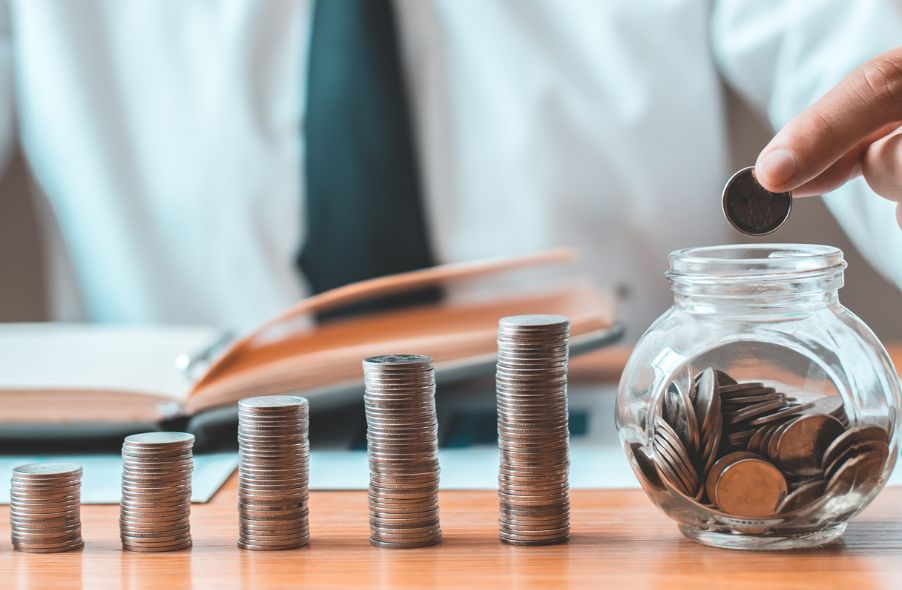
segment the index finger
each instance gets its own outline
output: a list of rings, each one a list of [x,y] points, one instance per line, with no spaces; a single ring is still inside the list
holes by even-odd
[[[859,67],[810,107],[791,120],[762,151],[756,163],[755,176],[765,188],[773,192],[790,191],[815,178],[873,133],[889,124],[902,119],[902,48],[897,48],[881,55]]]

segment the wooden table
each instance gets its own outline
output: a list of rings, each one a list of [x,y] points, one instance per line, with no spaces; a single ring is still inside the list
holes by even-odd
[[[0,587],[55,588],[64,587],[158,589],[251,587],[300,589],[365,587],[408,588],[554,588],[558,587],[619,588],[751,588],[792,586],[803,588],[902,587],[902,488],[889,488],[850,525],[841,542],[819,550],[779,553],[748,553],[705,548],[683,538],[669,519],[656,510],[640,490],[573,491],[573,540],[567,545],[548,547],[510,547],[496,541],[497,500],[493,491],[445,492],[441,496],[444,543],[437,547],[413,550],[375,549],[368,544],[366,492],[313,492],[310,499],[312,540],[308,548],[284,552],[254,552],[237,549],[236,481],[232,479],[210,504],[193,506],[193,550],[168,554],[139,554],[121,551],[118,536],[116,506],[84,506],[82,516],[86,548],[81,552],[41,555],[12,552],[5,507],[2,513],[0,556]]]
[[[195,545],[192,550],[174,553],[140,554],[121,551],[118,535],[118,506],[84,506],[82,513],[85,550],[65,554],[33,555],[11,551],[7,507],[0,508],[0,588],[65,588],[70,587],[156,589],[255,587],[300,589],[365,587],[410,588],[555,588],[559,587],[704,589],[739,588],[902,588],[902,487],[888,488],[852,523],[841,541],[823,549],[777,553],[749,553],[705,548],[683,538],[672,523],[637,490],[577,490],[572,493],[573,538],[570,544],[550,547],[510,547],[496,541],[497,500],[493,491],[442,492],[441,501],[444,541],[440,546],[414,550],[384,550],[369,546],[366,492],[313,492],[310,498],[312,542],[308,548],[284,552],[257,552],[237,550],[236,480],[234,476],[209,504],[193,506],[192,529]],[[902,349],[893,350],[898,363]]]

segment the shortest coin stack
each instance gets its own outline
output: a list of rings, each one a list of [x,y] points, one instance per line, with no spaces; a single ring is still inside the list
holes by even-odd
[[[80,499],[82,468],[78,465],[62,463],[23,464],[12,471],[10,511],[12,545],[16,550],[32,553],[50,553],[74,550],[82,547],[80,515]]]
[[[190,523],[191,482],[193,464],[193,435],[179,432],[153,432],[126,436],[122,451],[123,464],[120,533],[123,549],[142,552],[156,552],[180,550],[191,546]]]
[[[244,399],[239,402],[239,425],[238,436],[240,453],[238,506],[239,512],[239,547],[254,550],[281,550],[302,547],[309,543],[308,508],[308,481],[309,459],[308,427],[309,423],[308,403],[305,398],[292,396],[264,396]]]

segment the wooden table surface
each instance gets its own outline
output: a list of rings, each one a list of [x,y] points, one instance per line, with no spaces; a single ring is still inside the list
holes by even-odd
[[[444,542],[439,546],[414,550],[385,550],[369,546],[366,492],[312,492],[310,500],[311,546],[287,552],[256,552],[237,549],[237,477],[233,477],[209,504],[192,506],[192,530],[195,546],[190,550],[174,553],[140,554],[121,551],[118,535],[118,506],[83,506],[82,513],[85,548],[77,552],[43,555],[13,552],[9,540],[8,507],[0,507],[0,588],[126,588],[156,590],[247,587],[300,589],[365,587],[410,588],[555,588],[559,587],[704,589],[763,588],[902,588],[902,487],[887,488],[862,515],[855,519],[839,542],[817,550],[782,552],[743,552],[711,549],[682,538],[672,521],[656,510],[640,490],[579,490],[572,492],[573,537],[569,544],[549,547],[511,547],[497,542],[497,498],[493,491],[443,491],[440,497]],[[898,365],[902,348],[893,349]]]

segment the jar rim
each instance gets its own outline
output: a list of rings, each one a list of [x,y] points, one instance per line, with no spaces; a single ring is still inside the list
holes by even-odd
[[[775,243],[734,244],[688,248],[674,251],[670,255],[670,270],[666,273],[670,281],[715,279],[721,281],[732,279],[738,281],[784,281],[842,273],[846,266],[842,250],[833,246],[809,244]]]

